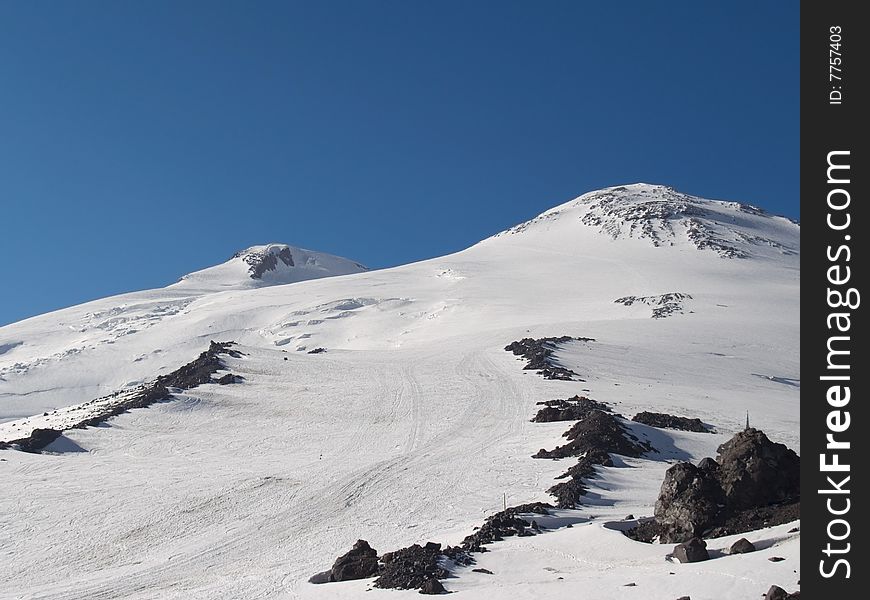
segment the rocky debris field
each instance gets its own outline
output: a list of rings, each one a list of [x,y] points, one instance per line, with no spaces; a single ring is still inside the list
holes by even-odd
[[[573,341],[594,341],[594,338],[563,336],[560,337],[528,338],[513,342],[504,349],[527,360],[525,370],[533,370],[542,375],[545,379],[574,380],[582,381],[574,371],[556,364],[553,358],[554,352],[558,345]]]
[[[692,300],[692,296],[688,294],[677,292],[673,292],[654,296],[627,296],[616,299],[614,302],[626,306],[631,306],[634,304],[643,304],[651,307],[652,311],[651,318],[656,319],[664,318],[676,314],[682,314],[684,311],[684,304],[686,300]]]
[[[224,355],[238,358],[243,355],[232,348],[234,342],[210,342],[209,348],[195,359],[170,373],[159,377],[151,383],[139,387],[131,392],[115,393],[107,399],[117,398],[117,401],[101,402],[96,414],[92,413],[71,425],[69,429],[80,429],[98,425],[113,417],[136,408],[143,408],[171,398],[173,389],[188,390],[206,383],[214,383],[222,385],[238,383],[244,379],[240,376],[228,373],[215,380],[212,376],[226,367],[220,357]],[[37,428],[27,437],[0,443],[0,449],[13,448],[28,452],[39,452],[62,434],[59,430]]]
[[[605,404],[583,396],[576,395],[567,399],[559,399],[540,402],[536,404],[545,406],[530,421],[541,423],[563,421],[576,421],[584,418],[593,410],[598,410],[611,413],[611,409]]]
[[[710,433],[712,429],[707,426],[699,419],[672,415],[665,413],[643,411],[635,415],[631,420],[636,422],[654,427],[704,433]]]

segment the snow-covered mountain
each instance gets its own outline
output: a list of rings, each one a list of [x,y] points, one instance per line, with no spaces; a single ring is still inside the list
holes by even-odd
[[[225,263],[185,275],[174,287],[207,291],[250,288],[293,283],[306,280],[364,272],[369,269],[359,263],[340,257],[281,244],[273,243],[268,245],[253,246],[236,253]]]
[[[65,429],[115,391],[126,393],[191,361],[213,341],[234,341],[239,357],[224,357],[226,368],[243,379],[238,385],[205,385],[176,393],[173,400],[114,417],[104,426],[68,431],[42,455],[0,450],[6,494],[0,495],[0,598],[357,598],[372,584],[366,580],[315,586],[306,581],[362,537],[381,552],[431,540],[455,544],[501,506],[552,500],[546,491],[569,463],[531,458],[531,454],[558,445],[565,423],[531,423],[538,402],[582,394],[607,403],[626,417],[648,410],[698,417],[717,433],[695,433],[632,425],[632,432],[658,450],[655,455],[624,459],[598,471],[581,509],[562,511],[547,534],[507,539],[476,559],[495,576],[461,567],[444,586],[469,598],[625,598],[631,591],[647,598],[735,598],[761,594],[773,583],[792,588],[799,577],[799,538],[784,525],[747,535],[762,551],[683,566],[664,559],[670,547],[633,541],[617,531],[625,515],[650,516],[664,472],[675,461],[715,456],[717,446],[743,427],[746,414],[773,439],[799,450],[799,225],[745,205],[699,199],[662,186],[635,184],[585,194],[459,253],[390,269],[370,271],[351,261],[276,244],[248,249],[222,265],[191,274],[170,287],[100,300],[0,327],[0,441],[19,439],[35,428]],[[515,340],[548,336],[594,338],[557,345],[554,362],[577,375],[571,380],[546,380],[531,373],[504,347]],[[376,590],[365,596],[403,594]]]

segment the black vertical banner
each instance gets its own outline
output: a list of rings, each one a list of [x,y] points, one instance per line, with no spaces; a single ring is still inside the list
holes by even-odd
[[[866,521],[870,427],[867,409],[868,345],[864,314],[863,275],[869,267],[865,259],[866,238],[870,229],[867,209],[868,171],[866,121],[870,115],[870,100],[866,93],[866,80],[870,74],[868,43],[870,25],[858,15],[862,3],[830,0],[801,2],[801,217],[802,239],[801,323],[802,367],[801,410],[802,497],[801,506],[801,590],[809,597],[859,598],[870,579],[870,570],[865,565],[867,537]]]

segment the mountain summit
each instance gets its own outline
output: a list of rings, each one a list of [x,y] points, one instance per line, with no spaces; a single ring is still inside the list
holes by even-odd
[[[587,193],[495,236],[515,235],[529,231],[547,231],[550,235],[560,228],[569,227],[575,230],[579,222],[614,240],[629,238],[643,240],[654,246],[688,246],[717,254],[721,257],[731,259],[762,255],[772,250],[774,254],[797,254],[799,250],[799,225],[784,217],[772,215],[757,207],[736,202],[710,200],[682,193],[668,186],[637,183],[629,185],[611,187]]]
[[[235,253],[227,262],[183,276],[176,286],[213,290],[246,288],[293,283],[313,279],[364,272],[368,270],[364,265],[345,258],[278,243],[253,246]]]

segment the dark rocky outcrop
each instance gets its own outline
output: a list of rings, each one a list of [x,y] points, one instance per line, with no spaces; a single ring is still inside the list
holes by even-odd
[[[296,265],[291,251],[289,247],[285,247],[276,253],[268,249],[261,251],[253,251],[253,249],[249,249],[238,252],[231,258],[241,258],[249,267],[249,274],[252,279],[261,279],[264,274],[268,271],[274,271],[277,267],[279,258],[286,265],[291,267]]]
[[[397,589],[419,589],[422,594],[437,594],[446,593],[439,580],[449,577],[450,573],[447,567],[450,563],[466,565],[474,562],[463,548],[453,547],[442,548],[439,543],[429,542],[422,546],[418,544],[383,554],[379,559],[375,550],[364,540],[358,540],[349,552],[337,558],[331,569],[312,576],[308,582],[318,584],[367,578],[378,576],[374,583],[375,587]]]
[[[763,600],[798,600],[801,596],[799,591],[790,594],[780,587],[773,584],[769,589],[765,595]]]
[[[560,399],[541,402],[537,403],[544,406],[531,421],[542,423],[546,422],[569,421],[579,420],[585,417],[593,410],[598,410],[610,412],[610,408],[606,404],[596,401],[584,396],[576,395],[566,400]]]
[[[705,471],[708,471],[714,474],[718,473],[719,466],[718,462],[714,459],[710,457],[704,457],[698,464],[698,468]]]
[[[439,580],[433,578],[426,580],[420,588],[419,594],[434,595],[446,593],[445,589]]]
[[[581,456],[591,451],[614,453],[628,456],[637,457],[652,450],[649,445],[638,441],[619,421],[615,416],[600,410],[593,410],[563,434],[570,442],[551,451],[541,449],[533,458],[563,458],[573,456]]]
[[[731,545],[729,549],[729,554],[739,554],[750,553],[756,551],[755,545],[745,538],[740,538]]]
[[[770,441],[762,431],[749,427],[718,448],[720,469],[719,477],[729,508],[737,510],[791,501],[800,498],[800,459],[796,453],[784,445]]]
[[[468,552],[486,552],[485,545],[496,541],[501,541],[504,537],[533,535],[541,530],[534,521],[530,521],[518,516],[522,514],[533,514],[548,515],[553,506],[546,503],[531,503],[508,508],[487,518],[482,526],[474,533],[466,537],[461,544],[462,549]]]
[[[648,543],[653,543],[660,534],[661,528],[654,518],[650,518],[643,520],[635,527],[623,532],[628,537],[637,541]]]
[[[527,363],[524,369],[536,371],[546,379],[573,380],[577,377],[576,372],[556,364],[552,356],[558,344],[574,341],[594,341],[594,338],[577,338],[569,336],[549,337],[536,339],[528,338],[513,342],[504,349],[526,359]]]
[[[597,466],[612,466],[613,462],[608,452],[599,449],[595,449],[588,452],[577,460],[579,461],[556,479],[567,480],[556,484],[546,491],[556,498],[556,504],[558,508],[575,508],[588,489],[584,481],[594,474]]]
[[[237,383],[244,381],[244,377],[229,373],[222,376],[213,382],[221,385],[225,385]]]
[[[378,578],[375,582],[375,586],[381,588],[406,589],[420,589],[422,593],[434,594],[444,592],[443,586],[431,582],[449,577],[448,561],[464,565],[471,564],[472,560],[463,548],[451,547],[442,548],[439,543],[429,542],[422,546],[418,544],[385,554],[381,558],[381,565]]]
[[[174,387],[184,389],[190,389],[199,385],[213,382],[212,377],[216,372],[225,368],[220,358],[223,353],[236,359],[243,355],[239,352],[232,349],[233,342],[217,342],[211,341],[209,348],[193,361],[166,375],[157,378],[156,383],[165,387]]]
[[[611,453],[636,457],[652,450],[651,446],[636,439],[620,422],[621,417],[615,416],[605,404],[583,397],[576,396],[568,400],[547,401],[545,410],[540,411],[534,420],[560,420],[561,415],[569,415],[580,419],[562,436],[568,438],[569,442],[550,451],[541,449],[533,458],[550,458],[554,459],[577,456],[579,461],[556,479],[567,479],[551,487],[547,492],[555,497],[558,508],[574,508],[588,489],[583,481],[593,475],[597,466],[612,466]]]
[[[726,515],[723,522],[709,530],[708,537],[721,537],[792,522],[800,519],[800,500],[793,502],[753,508]]]
[[[32,453],[37,453],[57,439],[63,432],[54,429],[46,428],[37,428],[32,431],[29,437],[17,442],[18,446],[21,451]]]
[[[631,420],[632,421],[658,428],[664,428],[695,432],[709,432],[709,428],[699,419],[654,412],[644,411],[636,414]]]
[[[676,314],[683,314],[684,300],[691,300],[692,296],[688,294],[677,292],[673,292],[654,296],[628,296],[619,298],[614,301],[616,303],[630,306],[636,303],[648,305],[653,308],[651,318],[656,319],[664,318]]]
[[[660,536],[663,543],[682,542],[704,534],[711,524],[718,522],[726,498],[717,479],[710,471],[701,469],[689,463],[679,463],[668,469],[658,498],[655,505],[655,518],[661,529]]]
[[[326,348],[321,347],[317,347],[317,348],[311,350],[306,353],[310,354],[318,354],[326,352]]]
[[[72,427],[80,429],[98,425],[112,417],[122,414],[134,408],[144,408],[172,397],[171,387],[186,390],[208,383],[219,383],[224,385],[242,381],[242,377],[227,374],[214,381],[212,376],[225,368],[220,356],[227,355],[236,358],[242,357],[241,353],[231,348],[234,342],[217,342],[211,341],[208,349],[191,362],[168,374],[158,377],[153,383],[142,386],[122,402],[109,406],[100,414],[84,420]]]
[[[83,429],[87,427],[99,425],[111,418],[137,408],[144,408],[172,397],[171,388],[187,390],[206,383],[218,383],[223,385],[240,382],[244,379],[239,375],[226,374],[216,380],[212,379],[213,375],[226,368],[220,357],[226,355],[237,358],[243,355],[232,348],[233,342],[211,342],[209,348],[195,359],[170,373],[159,377],[150,384],[143,385],[131,391],[118,392],[97,400],[119,399],[114,402],[106,402],[97,414],[93,414],[68,427],[72,429]],[[29,437],[5,443],[6,448],[15,444],[22,450],[33,452],[37,451],[55,439],[61,432],[42,444],[51,434],[47,433],[55,430],[37,430]],[[37,439],[33,440],[33,434],[37,434]]]
[[[689,463],[680,463],[668,469],[656,504],[655,519],[661,541],[666,543],[686,541],[692,537],[728,535],[788,522],[799,518],[800,460],[797,454],[782,444],[772,442],[759,430],[747,428],[719,447],[718,461],[708,458],[701,461],[697,467]]]
[[[673,556],[682,563],[689,563],[705,561],[709,559],[709,555],[704,541],[698,538],[692,538],[688,541],[677,545],[674,549]]]
[[[312,583],[323,583],[344,581],[368,578],[378,574],[379,568],[377,553],[365,540],[358,540],[349,552],[337,558],[332,567],[327,571],[315,575],[308,580]]]

